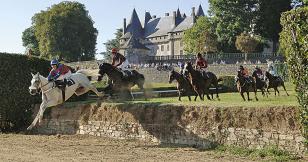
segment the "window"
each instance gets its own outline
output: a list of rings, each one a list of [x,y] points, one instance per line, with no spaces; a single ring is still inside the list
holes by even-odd
[[[180,47],[184,46],[183,45],[183,41],[180,41]]]
[[[167,45],[167,51],[169,51],[169,45]]]
[[[183,55],[183,50],[180,50],[180,55]]]
[[[161,45],[161,51],[164,51],[164,45]]]

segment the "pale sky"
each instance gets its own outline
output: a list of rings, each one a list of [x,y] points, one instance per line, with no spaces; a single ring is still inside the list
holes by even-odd
[[[96,48],[98,53],[105,51],[105,47],[103,44],[108,40],[113,39],[117,28],[122,28],[123,22],[123,18],[127,18],[127,23],[129,23],[132,11],[135,8],[141,22],[144,18],[145,11],[149,11],[153,15],[160,17],[164,16],[165,13],[175,11],[179,8],[181,13],[185,13],[190,16],[192,7],[197,7],[201,4],[206,15],[207,14],[208,6],[208,0],[76,0],[85,5],[86,9],[94,22],[94,26],[98,31],[97,43]],[[24,53],[26,48],[22,46],[22,32],[27,28],[31,26],[31,19],[34,14],[46,9],[52,5],[61,2],[61,0],[2,0],[0,4],[0,18],[1,22],[0,33],[0,52],[15,53]]]

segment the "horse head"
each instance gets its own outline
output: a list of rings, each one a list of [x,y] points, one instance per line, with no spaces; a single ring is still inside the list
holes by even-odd
[[[184,66],[184,75],[187,76],[189,72],[191,72],[193,70],[193,66],[192,66],[191,62],[186,62]]]
[[[174,79],[175,81],[176,77],[176,73],[173,69],[171,72],[170,70],[169,77],[169,84],[171,84]]]
[[[31,72],[32,77],[31,84],[29,88],[29,92],[31,95],[35,95],[40,92],[41,84],[40,74],[39,73],[35,74],[32,74]]]

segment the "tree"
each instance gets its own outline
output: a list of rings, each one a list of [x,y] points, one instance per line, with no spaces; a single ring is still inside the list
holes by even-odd
[[[257,0],[240,0],[236,1],[216,0],[209,0],[210,5],[209,12],[213,19],[214,24],[216,29],[215,33],[217,34],[219,44],[223,52],[236,52],[235,44],[236,36],[240,35],[240,33],[247,32],[247,33],[252,31],[252,25],[254,21],[255,11],[257,3]]]
[[[33,26],[30,27],[24,30],[22,34],[22,38],[23,46],[27,48],[27,50],[30,50],[31,49],[33,53],[31,54],[37,56],[39,56],[40,55],[38,42],[35,36],[35,30]]]
[[[183,40],[184,44],[184,48],[186,52],[191,53],[197,53],[212,52],[216,52],[217,50],[217,38],[213,31],[213,26],[211,23],[210,18],[203,16],[198,18],[196,24],[191,28],[185,31],[184,34]]]
[[[306,148],[308,143],[308,82],[308,36],[307,38],[308,32],[308,25],[307,21],[308,13],[308,7],[302,7],[283,13],[281,19],[281,23],[283,27],[282,31],[280,34],[280,46],[285,52],[286,59],[288,66],[290,75],[292,79],[296,86],[297,98],[301,107],[300,115],[304,131],[303,134],[306,139]]]
[[[98,32],[96,28],[93,27],[93,22],[83,4],[76,2],[65,1],[58,4],[54,5],[46,11],[42,11],[36,14],[32,17],[32,22],[34,29],[36,38],[38,42],[40,52],[42,57],[51,58],[57,57],[61,60],[63,59],[67,61],[88,60],[93,59],[96,51],[95,46]]]
[[[281,13],[287,11],[291,9],[291,1],[293,0],[258,0],[258,7],[256,15],[256,19],[254,28],[254,32],[259,35],[269,40],[273,40],[273,52],[277,51],[276,45],[279,40],[279,33],[281,32],[282,28],[280,24],[280,21]]]
[[[245,53],[245,60],[247,60],[247,53],[251,53],[255,52],[259,43],[258,43],[257,39],[253,37],[246,33],[240,33],[242,34],[236,37],[236,42],[235,44],[237,49],[244,53]]]
[[[111,59],[111,52],[112,48],[116,48],[119,49],[120,47],[120,38],[122,37],[123,33],[123,29],[117,29],[116,33],[114,33],[115,37],[114,39],[109,40],[105,43],[104,44],[106,48],[106,52],[100,53],[104,56],[104,60],[106,60],[110,61]]]

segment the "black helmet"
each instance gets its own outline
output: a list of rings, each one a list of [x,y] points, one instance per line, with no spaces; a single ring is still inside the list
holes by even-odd
[[[239,68],[239,69],[243,70],[244,68],[241,64]]]

